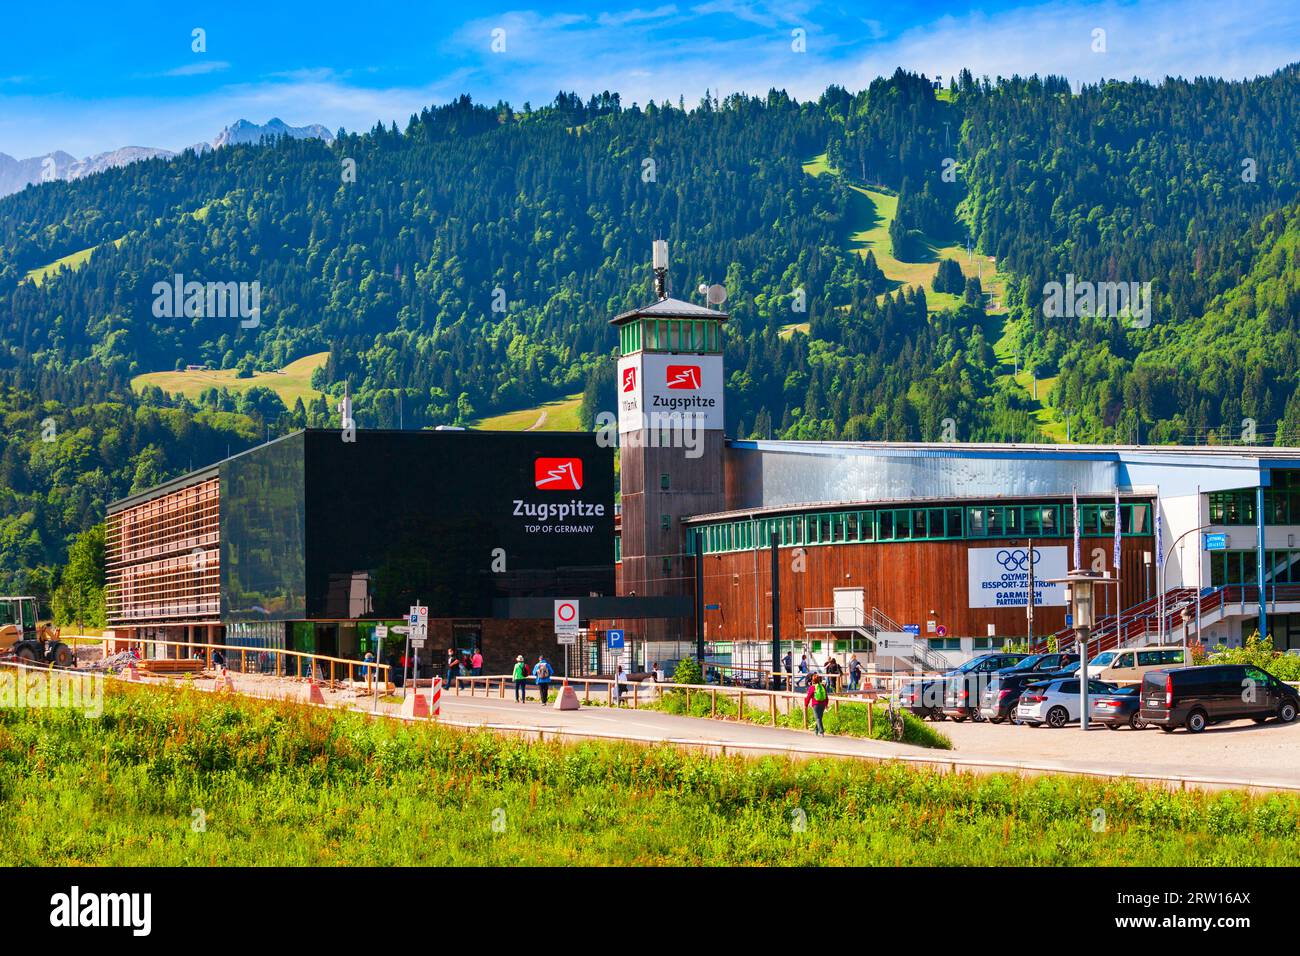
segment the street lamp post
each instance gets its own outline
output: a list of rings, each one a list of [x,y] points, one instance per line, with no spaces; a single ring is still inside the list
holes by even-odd
[[[1190,534],[1206,530],[1211,526],[1203,525],[1183,532],[1174,542],[1168,553],[1171,553],[1177,549],[1181,541]],[[1167,568],[1168,562],[1166,558],[1160,565],[1160,592],[1162,596],[1167,593]],[[1161,613],[1159,621],[1159,632],[1161,645],[1166,642],[1165,614]],[[1186,627],[1184,629],[1184,660],[1186,660]],[[1197,589],[1197,598],[1198,604],[1200,597],[1200,584],[1198,580]]]
[[[1054,583],[1065,583],[1068,588],[1067,595],[1072,607],[1073,623],[1080,656],[1079,685],[1080,730],[1089,730],[1088,689],[1089,676],[1088,669],[1088,643],[1094,623],[1095,607],[1095,588],[1099,585],[1118,584],[1118,579],[1095,573],[1076,569],[1065,578],[1054,579]]]

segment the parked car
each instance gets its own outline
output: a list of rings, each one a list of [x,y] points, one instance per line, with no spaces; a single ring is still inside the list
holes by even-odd
[[[1041,676],[1031,671],[1022,673],[1001,671],[992,677],[982,695],[979,710],[981,717],[995,723],[1014,720],[1016,706],[1025,688],[1035,683],[1041,682]]]
[[[1253,665],[1225,664],[1186,667],[1145,673],[1141,687],[1141,719],[1169,733],[1181,725],[1193,733],[1200,733],[1210,724],[1248,717],[1260,724],[1274,716],[1285,724],[1294,721],[1300,709],[1300,692]]]
[[[970,660],[943,675],[944,689],[942,708],[945,715],[959,721],[972,717],[980,720],[979,709],[982,695],[994,673],[1003,668],[1013,666],[1030,655],[1004,652],[981,655]]]
[[[1044,723],[1056,729],[1078,720],[1080,715],[1079,704],[1080,685],[1079,678],[1063,678],[1034,683],[1025,688],[1018,702],[1016,710],[1016,720],[1031,726],[1039,726]],[[1111,685],[1090,679],[1088,686],[1090,696],[1111,693],[1115,688]]]
[[[943,683],[938,677],[914,681],[903,685],[898,690],[897,704],[922,719],[941,720],[945,719],[942,709],[943,695]]]
[[[1088,661],[1089,676],[1109,682],[1129,682],[1140,684],[1144,675],[1150,671],[1182,666],[1185,662],[1183,648],[1176,645],[1165,645],[1103,651]]]
[[[1079,659],[1077,654],[1065,653],[1047,653],[1028,656],[1016,664],[1001,669],[998,673],[1003,674],[1014,674],[1023,672],[1034,673],[1041,678],[1077,664]]]
[[[1113,692],[1089,698],[1089,707],[1090,719],[1100,723],[1113,731],[1125,726],[1135,730],[1144,729],[1147,725],[1142,719],[1140,713],[1141,694],[1139,685],[1128,685],[1115,688]]]

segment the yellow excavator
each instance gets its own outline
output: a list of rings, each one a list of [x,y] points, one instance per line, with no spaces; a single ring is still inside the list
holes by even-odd
[[[72,667],[75,662],[75,655],[71,647],[61,641],[59,629],[51,624],[37,622],[37,602],[33,596],[0,597],[0,658],[11,658],[27,664],[53,664],[60,667]]]

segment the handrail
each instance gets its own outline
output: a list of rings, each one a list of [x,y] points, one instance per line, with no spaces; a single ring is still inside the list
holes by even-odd
[[[247,655],[252,654],[279,654],[275,676],[303,676],[288,674],[287,669],[280,668],[279,663],[284,657],[307,658],[311,663],[309,669],[310,675],[315,676],[317,661],[328,663],[331,683],[336,680],[336,665],[340,664],[348,666],[348,682],[355,682],[355,668],[372,668],[383,675],[385,683],[391,683],[390,666],[377,661],[370,662],[307,652],[302,652],[281,648],[244,647],[222,643],[193,642],[148,638],[115,638],[104,640],[105,658],[112,656],[108,651],[109,644],[118,649],[113,653],[121,653],[124,645],[126,650],[134,650],[149,644],[181,647],[189,649],[206,649],[205,669],[212,669],[212,651],[220,651],[226,654],[227,665],[229,669],[230,652],[238,652],[241,660],[240,672],[247,672]],[[152,660],[184,660],[188,658],[141,658],[141,662]],[[367,687],[372,683],[367,670]]]

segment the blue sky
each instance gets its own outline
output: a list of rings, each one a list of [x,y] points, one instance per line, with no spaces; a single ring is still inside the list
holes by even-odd
[[[295,8],[233,0],[223,3],[72,3],[17,3],[4,13],[0,39],[0,151],[23,158],[61,148],[79,157],[129,144],[177,149],[211,137],[237,118],[365,129],[378,120],[404,122],[414,110],[468,92],[478,100],[545,103],[563,88],[585,95],[607,89],[621,92],[625,102],[700,97],[705,89],[761,93],[774,86],[810,98],[833,82],[855,90],[899,66],[945,77],[965,65],[978,75],[1060,72],[1076,82],[1115,77],[1183,75],[1254,76],[1300,59],[1300,3],[1290,0],[1226,3],[1221,0],[1152,0],[1148,3],[1080,0],[878,3],[791,0],[780,2],[631,0],[625,7],[579,0],[538,3],[463,3],[321,0]],[[191,51],[193,29],[206,30],[206,52]],[[1105,52],[1094,52],[1094,30],[1105,30]],[[504,30],[504,52],[493,51],[493,30]],[[803,31],[805,50],[796,51],[795,29]]]

